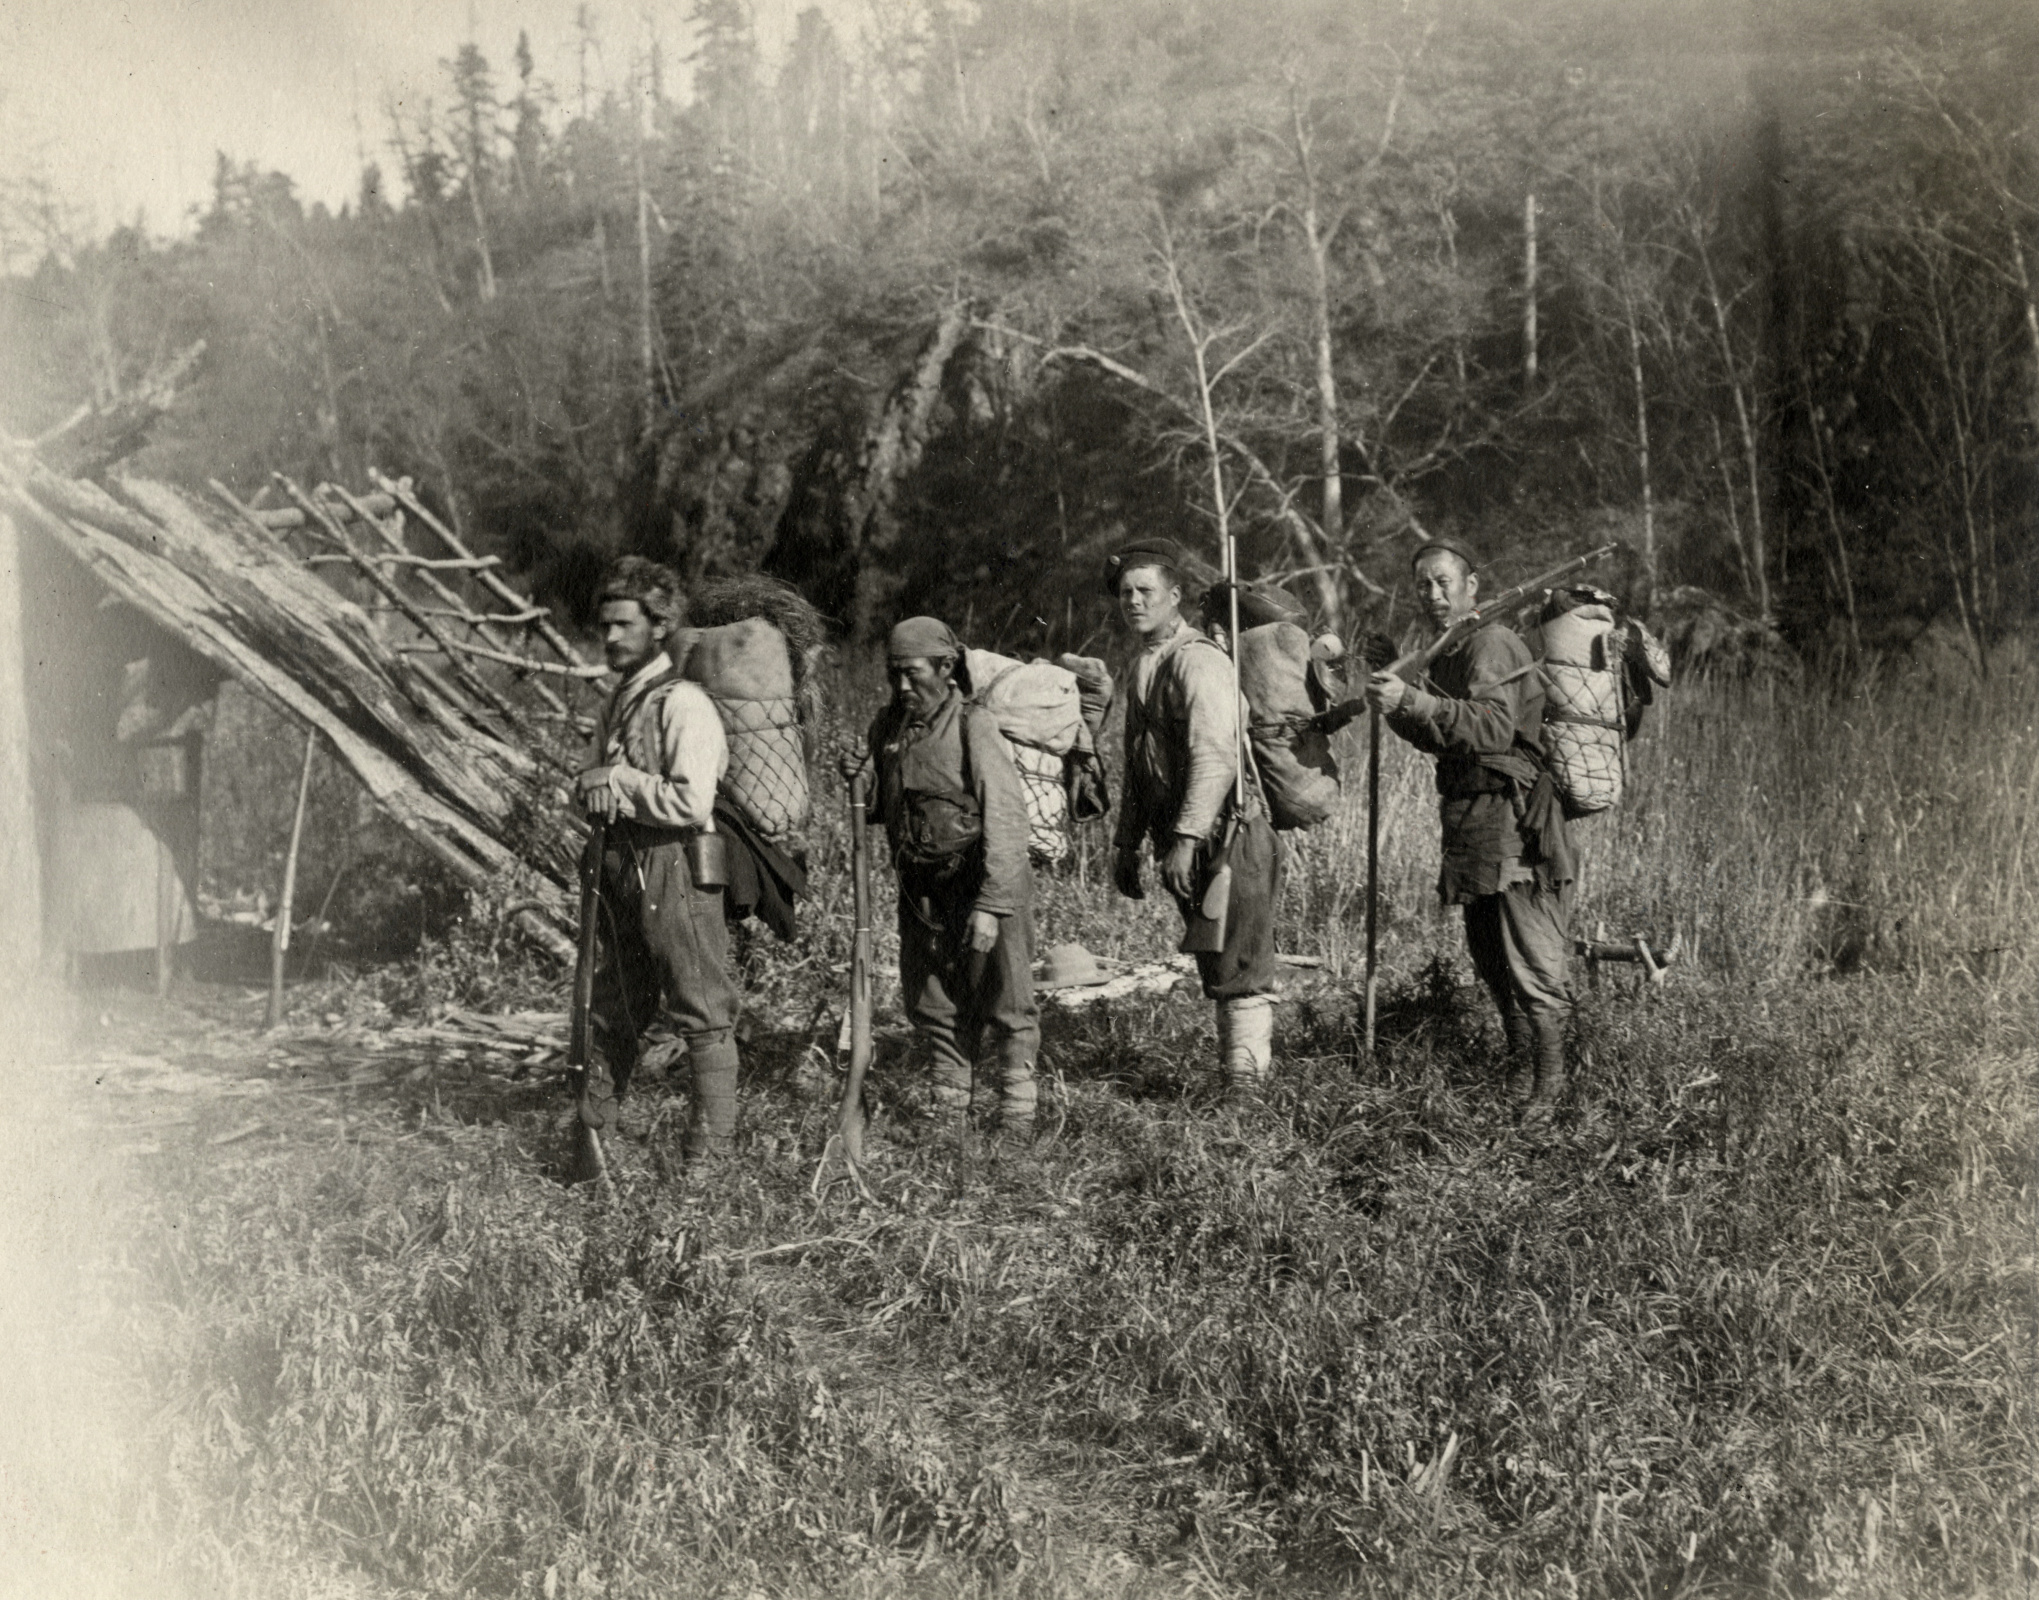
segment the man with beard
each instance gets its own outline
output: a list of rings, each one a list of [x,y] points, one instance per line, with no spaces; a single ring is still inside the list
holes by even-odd
[[[693,1089],[684,1149],[690,1163],[721,1157],[732,1147],[739,1055],[734,1035],[739,996],[730,966],[723,873],[713,868],[727,842],[715,833],[716,791],[729,763],[721,716],[703,688],[680,677],[666,645],[685,619],[685,596],[669,568],[629,555],[616,562],[601,594],[599,621],[607,664],[621,682],[597,725],[590,762],[577,781],[586,815],[607,825],[601,872],[601,938],[591,1017],[598,1058],[585,1069],[576,1107],[581,1125],[597,1132],[613,1125],[637,1063],[641,1034],[663,1010],[673,1031],[687,1043]]]

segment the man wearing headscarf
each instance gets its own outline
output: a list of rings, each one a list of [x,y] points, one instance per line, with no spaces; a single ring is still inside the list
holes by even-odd
[[[621,681],[597,725],[590,757],[576,784],[585,811],[608,824],[601,873],[602,934],[591,1009],[598,1058],[584,1072],[577,1107],[580,1125],[597,1132],[614,1124],[637,1062],[641,1035],[663,1009],[672,1030],[687,1042],[693,1089],[684,1149],[690,1162],[722,1156],[731,1147],[736,1116],[738,990],[730,966],[724,887],[697,872],[689,844],[715,832],[714,798],[730,757],[721,718],[703,688],[680,677],[667,645],[685,619],[685,596],[671,570],[640,557],[625,556],[612,568],[601,595],[599,618],[607,664]]]
[[[1431,662],[1428,689],[1404,682],[1385,669],[1372,675],[1365,696],[1399,736],[1435,758],[1443,837],[1439,891],[1446,904],[1463,904],[1468,948],[1503,1020],[1511,1060],[1506,1090],[1511,1102],[1539,1118],[1554,1108],[1566,1086],[1565,1033],[1572,1007],[1568,973],[1574,858],[1564,818],[1542,759],[1545,690],[1527,646],[1509,627],[1491,621]],[[1433,537],[1417,548],[1412,561],[1418,597],[1439,631],[1467,615],[1478,605],[1478,561],[1472,549],[1455,539]]]
[[[870,728],[869,747],[877,778],[871,818],[884,824],[899,880],[900,985],[906,1010],[931,1051],[934,1097],[939,1111],[958,1120],[968,1115],[976,1092],[975,1060],[987,1041],[995,1055],[997,1128],[1003,1142],[1024,1143],[1034,1124],[1039,1024],[1032,982],[1033,932],[1026,801],[1010,747],[990,713],[970,704],[964,652],[950,629],[936,618],[914,617],[893,628],[886,647],[893,699]]]
[[[1251,1092],[1263,1082],[1271,1066],[1273,1006],[1277,975],[1273,920],[1282,880],[1281,854],[1256,780],[1238,785],[1241,708],[1232,667],[1222,650],[1181,615],[1184,555],[1171,540],[1149,538],[1124,548],[1108,561],[1106,583],[1140,648],[1131,669],[1125,728],[1125,792],[1116,831],[1115,885],[1122,895],[1143,898],[1141,846],[1150,843],[1163,880],[1185,921],[1182,951],[1195,953],[1205,996],[1216,1002],[1220,1070],[1229,1093]],[[1208,896],[1220,852],[1229,868],[1229,895],[1220,915]]]

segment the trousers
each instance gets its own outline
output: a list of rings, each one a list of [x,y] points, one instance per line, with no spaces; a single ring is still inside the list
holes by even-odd
[[[999,940],[989,953],[971,951],[966,927],[974,902],[974,892],[916,888],[902,878],[899,915],[901,992],[905,1010],[930,1049],[936,1101],[946,1108],[967,1110],[972,1096],[975,1061],[988,1040],[993,1049],[1001,1116],[1010,1122],[1031,1119],[1036,1103],[1034,1065],[1039,1049],[1039,1020],[1032,979],[1033,933],[1030,892],[1016,911],[999,919]]]
[[[1235,836],[1231,856],[1232,882],[1220,949],[1195,952],[1205,998],[1223,1000],[1274,994],[1279,983],[1273,918],[1285,874],[1281,847],[1266,816],[1254,816],[1242,822]],[[1203,941],[1194,937],[1200,927],[1209,928],[1196,902],[1174,896],[1185,925],[1184,952]],[[1214,847],[1208,841],[1196,849],[1195,879],[1203,884]],[[1157,858],[1168,849],[1165,841],[1156,842]]]
[[[1496,1002],[1511,1040],[1517,1036],[1520,1020],[1563,1023],[1573,1007],[1567,969],[1571,953],[1570,923],[1573,892],[1570,883],[1550,890],[1530,881],[1467,902],[1463,908],[1467,943],[1476,970]]]
[[[622,1096],[637,1065],[641,1036],[663,1010],[674,1032],[686,1039],[694,1060],[719,1060],[732,1044],[740,996],[731,971],[723,888],[695,888],[681,840],[645,844],[626,836],[612,839],[603,856],[600,937],[591,1011],[594,1039],[609,1069],[614,1096]]]

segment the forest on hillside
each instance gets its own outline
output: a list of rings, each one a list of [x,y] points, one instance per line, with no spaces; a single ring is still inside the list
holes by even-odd
[[[583,617],[602,561],[622,548],[664,556],[692,577],[762,568],[790,578],[855,635],[908,608],[941,610],[986,645],[1061,651],[1098,637],[1097,556],[1124,530],[1167,531],[1210,549],[1220,501],[1252,571],[1283,578],[1332,622],[1391,607],[1414,528],[1461,533],[1519,578],[1546,554],[1620,537],[1627,602],[1651,612],[1709,593],[1749,636],[1833,662],[1900,648],[1935,623],[1980,670],[2039,599],[2039,155],[2033,147],[2039,13],[2013,4],[1788,2],[1756,9],[1686,0],[989,0],[871,5],[853,29],[808,10],[783,55],[766,59],[741,0],[697,0],[680,41],[580,10],[579,81],[544,82],[527,41],[450,40],[436,99],[392,112],[353,202],[303,205],[288,175],[222,151],[210,201],[186,237],[80,236],[59,196],[16,182],[0,218],[2,427],[31,439],[123,394],[200,339],[205,356],[136,467],[253,494],[273,472],[360,485],[370,467],[410,476],[463,533]],[[626,89],[596,86],[589,59],[630,60]]]

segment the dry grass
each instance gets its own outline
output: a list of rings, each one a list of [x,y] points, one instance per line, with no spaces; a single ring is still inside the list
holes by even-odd
[[[1363,817],[1356,810],[1302,843],[1286,943],[1326,962],[1281,1010],[1279,1074],[1265,1106],[1234,1113],[1212,1103],[1208,1007],[1177,996],[1049,1025],[1050,1140],[1001,1159],[929,1134],[912,1073],[881,1063],[876,1206],[806,1192],[834,1084],[809,1043],[831,1038],[843,960],[839,836],[815,839],[820,916],[801,948],[750,952],[761,1017],[749,1051],[743,1158],[701,1183],[670,1177],[671,1116],[617,1155],[624,1191],[613,1207],[542,1176],[543,1095],[502,1098],[427,1072],[350,1139],[249,1145],[240,1160],[167,1163],[142,1274],[134,1369],[153,1416],[134,1512],[197,1593],[1163,1596],[1180,1594],[1945,1596],[2020,1592],[2035,1580],[2032,1386],[2035,965],[2031,803],[2039,766],[2029,683],[1990,693],[1885,687],[1838,701],[1688,688],[1636,752],[1632,804],[1595,826],[1587,914],[1620,931],[1680,932],[1699,955],[1656,997],[1613,982],[1585,993],[1577,1096],[1545,1134],[1520,1135],[1493,1105],[1494,1026],[1469,990],[1455,923],[1426,906],[1435,850],[1427,774],[1397,747],[1387,759],[1388,988],[1376,1060],[1355,1053]],[[1095,841],[1042,894],[1046,936],[1130,956],[1173,943],[1163,906],[1113,900]]]

